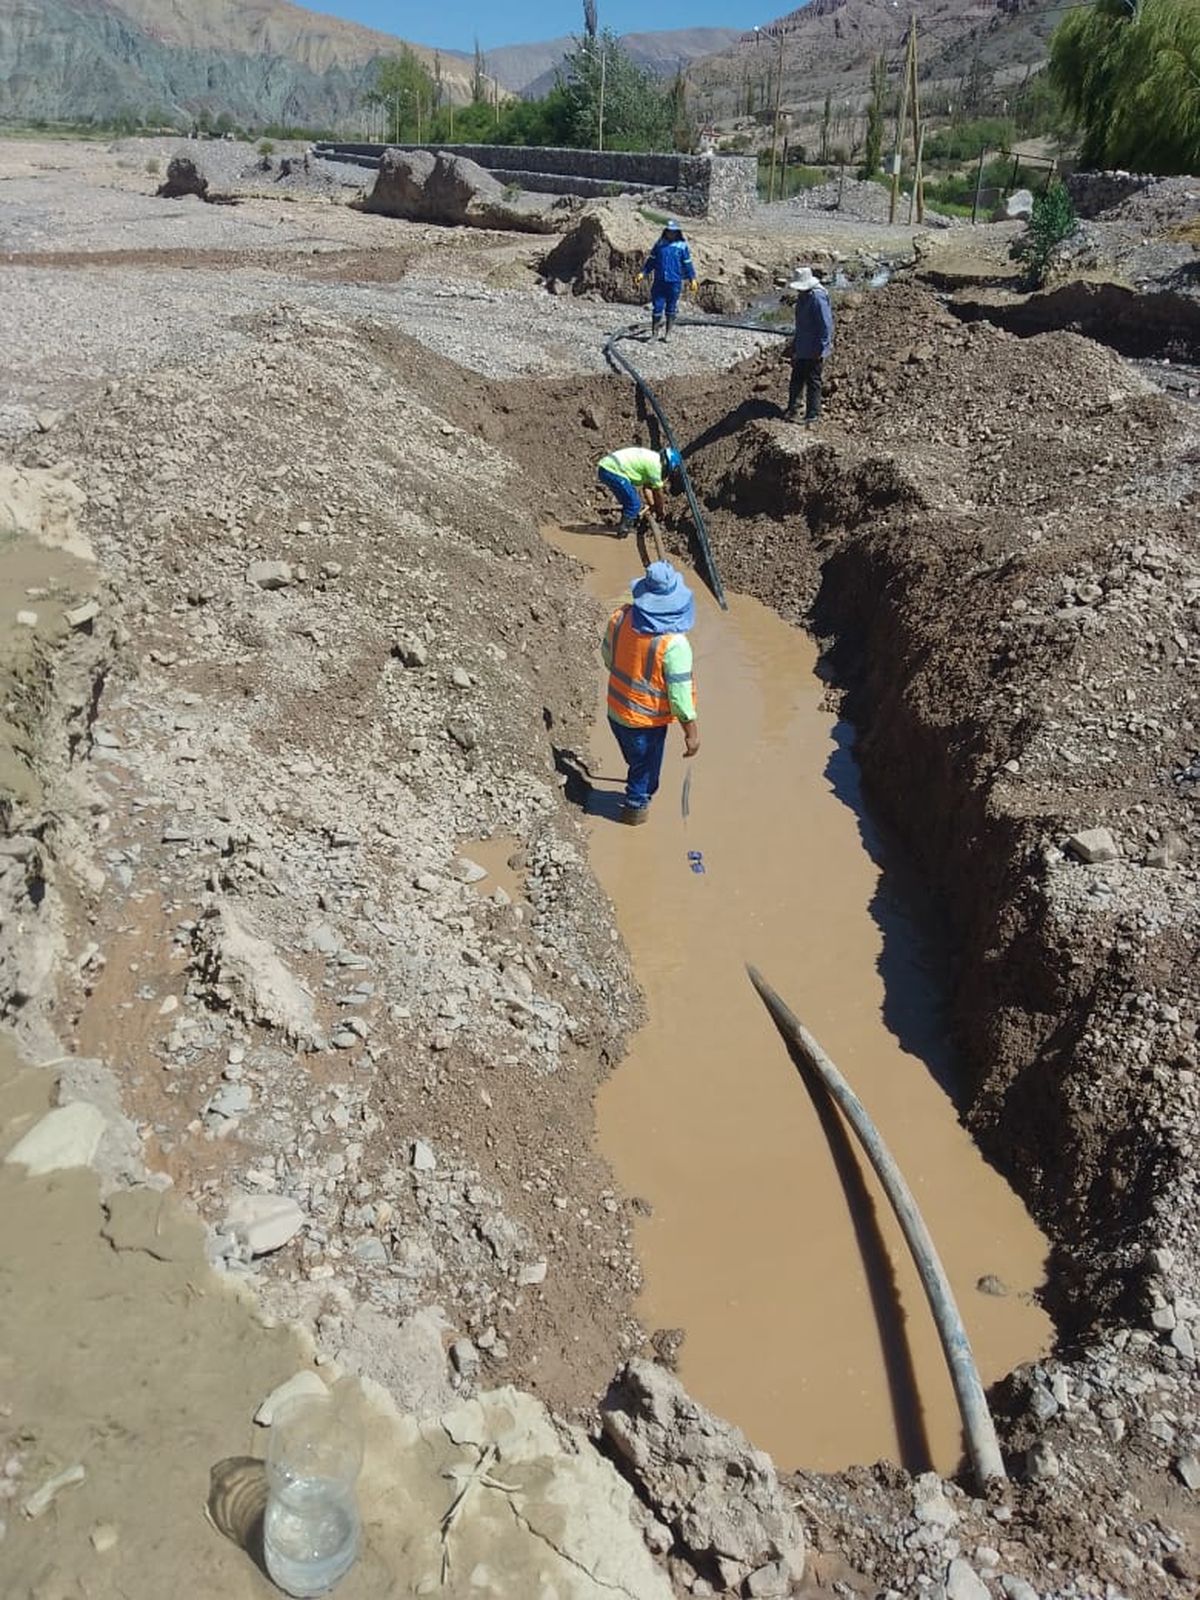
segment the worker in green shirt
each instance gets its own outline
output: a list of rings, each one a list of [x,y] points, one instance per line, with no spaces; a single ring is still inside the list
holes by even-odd
[[[627,536],[633,529],[643,510],[643,495],[661,518],[665,508],[663,492],[665,482],[676,490],[683,463],[678,451],[669,447],[661,452],[643,447],[631,446],[612,452],[599,460],[597,478],[616,496],[622,511],[619,529],[622,536]]]

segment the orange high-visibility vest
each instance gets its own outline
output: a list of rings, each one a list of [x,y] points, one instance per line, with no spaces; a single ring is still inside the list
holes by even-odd
[[[610,663],[607,699],[609,714],[623,724],[638,727],[666,726],[674,719],[670,707],[663,662],[666,650],[674,634],[646,635],[637,632],[631,622],[631,606],[625,606],[613,614],[608,625],[607,639]]]

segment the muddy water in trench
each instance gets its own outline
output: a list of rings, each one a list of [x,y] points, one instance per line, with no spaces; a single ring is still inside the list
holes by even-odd
[[[838,1063],[870,1110],[914,1191],[953,1283],[986,1385],[1050,1345],[1051,1325],[1030,1297],[1041,1281],[1047,1245],[1015,1194],[985,1162],[956,1118],[935,987],[914,931],[883,889],[869,824],[862,816],[847,731],[823,707],[812,642],[755,601],[735,596],[723,615],[697,582],[698,619],[694,632],[702,752],[685,764],[678,729],[671,729],[662,787],[647,825],[634,831],[615,824],[623,767],[603,713],[602,685],[591,759],[592,863],[613,902],[648,1002],[649,1020],[597,1102],[600,1145],[626,1192],[650,1200],[654,1212],[636,1227],[645,1284],[638,1311],[648,1329],[685,1329],[679,1375],[698,1400],[737,1423],[783,1465],[831,1469],[886,1457],[914,1467],[954,1468],[962,1445],[957,1412],[923,1291],[881,1188],[836,1118],[812,1100],[743,971],[754,961]],[[591,590],[615,607],[640,569],[633,541],[551,530],[551,541],[591,566]],[[1008,1292],[989,1296],[975,1286],[985,1274],[1000,1279]],[[681,784],[690,768],[690,817],[681,816]],[[690,871],[687,851],[702,851],[705,873]]]

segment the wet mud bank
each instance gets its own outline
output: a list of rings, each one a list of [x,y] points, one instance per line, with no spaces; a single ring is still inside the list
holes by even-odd
[[[1148,1126],[1138,1082],[1124,1082],[1101,1115],[1096,1105],[1096,1019],[1121,1015],[1125,998],[1152,986],[1190,983],[1191,942],[1167,930],[1146,949],[1123,945],[1106,917],[1086,929],[1059,914],[1047,850],[1069,862],[1058,848],[1081,826],[1078,807],[1043,789],[1028,807],[1014,792],[1022,753],[1039,734],[1040,709],[1020,701],[1002,709],[1003,689],[1033,672],[1047,682],[1070,670],[1074,635],[1045,638],[1024,659],[1004,621],[1023,589],[1026,560],[1007,534],[934,509],[893,459],[872,459],[852,444],[796,443],[784,428],[762,427],[743,440],[710,489],[711,531],[725,579],[774,603],[825,641],[824,667],[858,736],[856,748],[871,809],[899,843],[932,896],[947,960],[956,1050],[965,1069],[963,1115],[985,1151],[1027,1198],[1058,1245],[1044,1296],[1066,1338],[1082,1336],[1114,1312],[1134,1315],[1145,1290],[1145,1256],[1159,1224],[1155,1204],[1181,1176],[1187,1153],[1165,1128]]]

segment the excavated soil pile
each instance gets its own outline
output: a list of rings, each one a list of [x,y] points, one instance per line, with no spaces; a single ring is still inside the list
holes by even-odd
[[[1081,333],[1129,357],[1191,363],[1200,362],[1200,297],[1166,290],[1145,294],[1114,283],[1072,282],[1015,302],[999,297],[976,299],[964,294],[953,301],[954,311],[965,321],[986,320],[1019,336],[1062,330]],[[1191,272],[1193,285],[1200,280],[1199,266]]]

